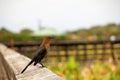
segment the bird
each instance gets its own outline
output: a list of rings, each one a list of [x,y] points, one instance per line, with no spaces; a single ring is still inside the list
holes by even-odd
[[[42,64],[41,60],[47,55],[49,47],[50,47],[50,42],[52,38],[55,38],[53,37],[45,37],[42,42],[37,51],[36,50],[36,54],[28,64],[22,71],[21,73],[23,73],[28,67],[30,65],[34,62],[34,66],[38,63],[39,63],[43,66],[41,67],[46,67]]]

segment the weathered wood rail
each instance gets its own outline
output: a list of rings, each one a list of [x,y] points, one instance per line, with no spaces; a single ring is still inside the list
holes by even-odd
[[[58,61],[61,61],[61,58],[64,57],[67,59],[68,59],[68,57],[74,56],[77,60],[78,61],[87,61],[99,59],[100,60],[104,60],[108,59],[108,56],[113,57],[111,58],[115,61],[116,59],[120,59],[120,42],[119,40],[117,41],[104,41],[88,42],[53,42],[51,43],[51,47],[50,52],[48,56],[49,57],[51,58],[56,57]],[[35,50],[29,49],[25,49],[28,48],[38,46],[41,44],[38,42],[16,42],[14,45],[15,48],[18,48],[19,51],[24,51],[26,53],[35,52]],[[10,43],[6,43],[7,46],[10,47],[11,47],[11,44]],[[53,52],[56,52],[54,55]]]
[[[16,79],[15,75],[13,71],[9,65],[6,61],[1,53],[0,54],[0,80],[16,80]]]
[[[2,44],[0,44],[0,63],[1,61],[0,66],[0,80],[63,80],[62,78],[57,75],[46,68],[41,68],[40,66],[42,65],[38,64],[36,66],[30,65],[26,71],[22,74],[21,73],[22,69],[29,63],[30,59],[24,56],[13,50],[9,48],[8,48]]]

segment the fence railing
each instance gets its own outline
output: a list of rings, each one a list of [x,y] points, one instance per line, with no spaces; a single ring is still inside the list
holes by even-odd
[[[56,58],[59,61],[61,61],[63,57],[64,58],[67,60],[70,57],[76,57],[74,58],[78,61],[84,61],[97,60],[97,59],[101,60],[105,60],[109,58],[110,57],[112,57],[113,60],[115,61],[115,60],[120,58],[120,41],[98,41],[94,42],[52,42],[51,45],[50,54],[49,52],[48,57],[52,58]],[[38,42],[27,42],[29,43],[23,42],[16,42],[14,45],[15,48],[18,48],[18,50],[25,53],[34,52],[36,51],[34,50],[38,48],[35,48],[41,44]],[[9,48],[11,46],[10,43],[6,43],[6,44]]]
[[[1,72],[0,76],[0,80],[17,80],[15,76],[14,72],[10,66],[6,61],[4,58],[4,57],[1,53],[0,51],[0,74]]]
[[[17,52],[12,49],[8,48],[4,45],[0,43],[0,80],[63,80],[63,78],[54,73],[47,68],[41,68],[41,65],[39,64],[35,65],[37,66],[31,65],[29,67],[25,72],[21,74],[21,72],[25,67],[31,60],[32,59],[27,58],[29,57],[24,56]]]

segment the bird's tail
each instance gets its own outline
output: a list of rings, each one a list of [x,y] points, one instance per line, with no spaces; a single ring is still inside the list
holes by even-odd
[[[33,63],[33,61],[32,59],[30,63],[29,61],[29,64],[23,69],[21,73],[22,73],[26,70],[29,65]]]

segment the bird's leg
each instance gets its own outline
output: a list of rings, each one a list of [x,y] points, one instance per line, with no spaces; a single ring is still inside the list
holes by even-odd
[[[37,63],[38,62],[34,62],[34,67]]]
[[[41,67],[45,67],[46,66],[41,63],[43,62],[38,62],[43,66]]]

